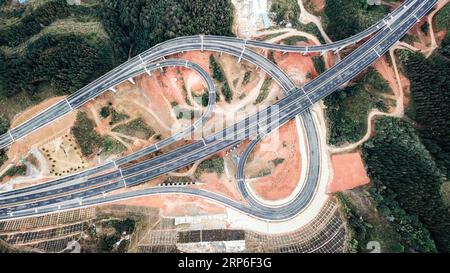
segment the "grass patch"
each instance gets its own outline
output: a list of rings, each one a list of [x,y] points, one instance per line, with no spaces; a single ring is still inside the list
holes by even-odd
[[[272,79],[268,78],[263,82],[262,88],[261,86],[260,92],[254,103],[255,105],[260,103],[262,102],[268,97],[269,93],[269,88],[272,82]]]
[[[282,42],[288,45],[295,45],[299,42],[306,42],[309,40],[306,37],[302,36],[293,36],[282,40]]]
[[[390,88],[381,76],[375,70],[371,69],[366,75],[363,80],[357,83],[331,95],[324,100],[327,107],[326,112],[330,128],[330,133],[328,137],[329,144],[338,145],[348,142],[353,142],[357,141],[363,137],[367,129],[367,114],[372,108],[376,108],[382,111],[388,111],[385,103],[379,94],[388,92]]]
[[[216,61],[214,56],[212,55],[210,55],[209,60],[210,64],[210,68],[213,73],[213,78],[219,81],[219,82],[223,82],[225,81],[225,77],[224,76],[221,68]]]
[[[25,165],[21,164],[20,165],[16,165],[12,167],[9,168],[0,178],[1,179],[2,179],[6,176],[13,177],[18,176],[22,176],[26,174],[27,167]]]
[[[89,118],[85,112],[78,112],[75,123],[71,131],[74,136],[76,141],[80,147],[81,152],[84,156],[88,156],[92,154],[98,150],[102,145],[103,141],[102,137],[95,132],[95,125],[93,121]]]
[[[325,63],[322,57],[320,56],[313,56],[312,59],[316,72],[320,75],[321,74],[326,70]]]
[[[150,127],[146,124],[142,118],[138,118],[125,124],[122,124],[117,126],[112,129],[113,132],[117,132],[123,134],[135,137],[142,139],[148,139],[153,135],[155,134],[155,131]]]
[[[247,85],[250,81],[251,77],[251,71],[246,71],[244,75],[244,77],[242,83],[243,86]]]
[[[122,234],[130,234],[134,232],[136,225],[136,220],[129,218],[124,219],[126,220],[121,220],[115,219],[102,223],[102,227],[110,228],[114,228],[114,234],[102,234],[99,238],[97,242],[97,251],[101,253],[118,252],[126,252],[127,247],[128,245],[128,241],[123,241],[117,248],[115,244],[120,240]]]
[[[187,177],[177,177],[169,176],[168,178],[164,180],[161,184],[165,184],[174,183],[179,183],[184,184],[192,182],[191,178]]]
[[[226,102],[231,103],[231,102],[233,98],[233,93],[227,82],[225,82],[222,88],[222,94],[224,95],[225,99]]]
[[[104,119],[105,119],[110,115],[110,111],[109,107],[105,106],[106,107],[102,107],[100,110],[100,116]]]
[[[117,242],[120,240],[120,236],[116,234],[110,235],[109,235],[104,234],[99,237],[97,245],[97,251],[101,253],[108,253],[112,251],[116,242]]]
[[[268,168],[266,169],[264,169],[258,172],[253,178],[258,178],[267,176],[271,174],[272,172],[272,170]]]
[[[8,158],[6,153],[4,149],[0,149],[0,168]]]
[[[111,118],[110,125],[113,125],[119,123],[128,119],[129,119],[129,116],[126,114],[117,112],[114,108],[111,112]]]
[[[285,160],[284,158],[277,158],[273,160],[272,159],[272,163],[276,166],[278,166],[278,165],[283,163]]]
[[[102,149],[102,153],[106,155],[117,154],[118,154],[124,151],[126,147],[121,143],[112,137],[110,136],[105,136],[103,142]]]
[[[221,157],[217,157],[212,159],[208,159],[199,164],[194,174],[194,177],[198,179],[203,173],[215,173],[220,177],[224,172],[224,159]]]

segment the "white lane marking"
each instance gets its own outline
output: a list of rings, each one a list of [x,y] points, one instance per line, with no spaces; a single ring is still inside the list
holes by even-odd
[[[65,100],[67,104],[68,104],[72,112],[74,109],[73,108],[67,99],[66,97]]]
[[[310,98],[308,94],[305,94],[309,101],[310,101],[311,105],[313,105],[314,104]]]
[[[306,96],[311,104],[312,106],[314,104],[307,93],[304,89],[302,85],[301,89],[302,91]]]
[[[121,168],[118,168],[120,173],[120,175],[122,179],[123,183],[124,181],[124,186],[127,187],[127,185],[124,178]]]
[[[206,146],[206,144],[204,138],[202,138],[203,145]]]
[[[189,67],[188,66],[188,61],[186,60],[185,64],[185,68]]]
[[[201,51],[203,51],[204,47],[203,35],[200,35],[201,41]]]
[[[15,141],[15,140],[12,134],[11,135],[11,131],[8,131],[8,133],[13,141]]]
[[[145,61],[144,63],[143,59],[140,54],[138,55],[141,61],[143,66],[145,66]]]
[[[381,56],[377,51],[376,48],[373,48],[373,49],[378,56],[378,57],[382,57]]]
[[[244,52],[246,48],[246,46],[247,40],[244,40],[244,42],[242,50],[240,56],[238,60],[238,62],[239,64],[241,60]]]
[[[149,76],[151,76],[151,73],[147,68],[143,59],[140,54],[138,55],[142,63],[142,65],[144,68],[144,69]]]

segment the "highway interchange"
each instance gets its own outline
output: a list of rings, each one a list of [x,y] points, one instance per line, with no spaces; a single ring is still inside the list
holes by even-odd
[[[114,86],[137,75],[167,66],[185,66],[193,69],[202,76],[207,84],[209,92],[209,104],[202,117],[196,121],[195,125],[149,147],[128,156],[77,174],[72,175],[43,184],[0,194],[0,219],[9,219],[42,214],[94,205],[140,196],[160,194],[185,194],[198,196],[218,202],[258,218],[275,221],[286,220],[296,215],[306,208],[314,197],[320,172],[320,154],[317,148],[319,144],[316,129],[311,114],[308,110],[311,106],[336,90],[369,66],[387,51],[396,42],[407,33],[409,29],[435,5],[436,0],[422,1],[409,0],[391,14],[367,30],[346,40],[323,46],[322,50],[318,50],[315,46],[303,47],[273,45],[261,42],[214,36],[194,36],[177,38],[160,44],[146,51],[110,72],[18,127],[11,130],[0,138],[0,147],[5,147],[20,138],[64,115],[107,90],[114,90]],[[215,101],[215,90],[209,75],[198,66],[188,61],[175,59],[158,61],[162,57],[189,50],[199,50],[223,52],[252,63],[264,70],[282,87],[287,95],[271,107],[255,114],[222,131],[217,132],[193,143],[125,168],[122,165],[167,146],[196,130],[202,122],[209,118]],[[244,177],[244,166],[249,154],[258,141],[280,126],[301,113],[308,141],[308,175],[302,188],[292,200],[280,206],[272,207],[260,203],[249,194]],[[124,187],[130,187],[147,181],[153,178],[188,165],[235,145],[251,137],[257,137],[244,152],[238,165],[237,180],[239,189],[248,204],[243,204],[213,192],[183,186],[157,187],[114,194],[105,194]],[[349,43],[353,43],[373,34],[370,39],[333,67],[302,87],[297,87],[281,69],[265,58],[247,47],[248,46],[285,51],[308,52],[330,50],[338,50]]]
[[[247,52],[239,50],[247,48],[245,46],[276,50],[280,50],[286,52],[323,52],[331,50],[339,50],[344,47],[355,43],[384,27],[404,12],[401,8],[396,10],[366,30],[358,34],[338,42],[323,45],[303,46],[282,45],[274,44],[258,41],[245,40],[231,37],[209,36],[193,36],[176,38],[159,44],[133,58],[89,84],[67,98],[59,102],[30,119],[0,136],[0,149],[7,147],[11,144],[45,125],[50,123],[79,107],[88,101],[124,81],[129,79],[130,74],[127,74],[130,69],[140,68],[140,72],[148,70],[139,65],[152,62],[162,57],[180,52],[191,50],[206,50],[207,46],[210,50],[228,53],[247,60],[257,65],[261,60],[259,54],[255,54],[247,55]],[[404,2],[404,7],[413,1],[412,0],[408,0]],[[223,46],[214,46],[219,43]]]

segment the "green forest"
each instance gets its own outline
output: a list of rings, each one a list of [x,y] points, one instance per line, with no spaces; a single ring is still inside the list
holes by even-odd
[[[398,55],[401,70],[411,82],[410,102],[404,119],[388,118],[381,118],[376,121],[374,136],[362,146],[362,151],[367,170],[373,184],[366,189],[379,214],[388,220],[389,232],[384,232],[384,238],[389,244],[388,251],[399,252],[450,252],[450,219],[448,194],[450,171],[450,88],[450,67],[449,63],[450,49],[450,35],[446,35],[440,48],[428,59],[421,54],[402,50]],[[386,82],[370,70],[343,90],[336,93],[325,99],[327,116],[330,126],[329,143],[338,145],[359,140],[365,132],[368,111],[373,108],[385,111],[387,100],[380,100],[379,94],[390,92]],[[366,6],[367,1],[328,0],[324,12],[326,19],[326,30],[333,40],[338,40],[355,34],[372,24],[386,12],[382,7]],[[363,219],[347,197],[343,195],[339,197],[353,231],[352,250],[364,253],[367,242],[375,238],[382,239],[384,230],[380,233],[380,227],[374,226],[373,219]],[[436,30],[449,31],[448,24],[449,5],[436,15]]]
[[[428,59],[426,59],[420,54],[402,54],[402,60],[406,74],[411,81],[411,102],[408,111],[409,116],[417,123],[418,131],[422,141],[426,147],[434,157],[439,166],[446,175],[450,178],[450,83],[450,60],[445,56],[448,46]]]
[[[411,81],[411,91],[410,100],[405,119],[389,118],[381,118],[376,121],[375,128],[375,135],[363,145],[362,150],[363,156],[368,172],[373,184],[368,190],[379,213],[387,219],[397,235],[399,244],[397,249],[401,252],[450,252],[450,229],[449,196],[448,192],[450,161],[450,111],[450,77],[450,68],[448,56],[448,34],[444,40],[441,48],[427,59],[422,54],[405,51],[400,51],[399,58],[402,70]],[[365,223],[361,223],[356,213],[352,211],[355,220],[350,222],[355,234],[354,241],[364,243],[371,231]]]
[[[230,0],[207,1],[199,0],[101,0],[101,19],[109,35],[117,50],[116,55],[121,62],[163,41],[180,36],[199,34],[206,34],[232,36],[231,27],[232,27],[233,15],[232,5]]]
[[[32,1],[24,6],[13,6],[10,1],[2,1],[0,7],[0,80],[0,98],[12,98],[23,93],[37,104],[42,98],[41,94],[48,92],[52,96],[72,93],[131,57],[158,43],[177,36],[203,34],[232,35],[232,5],[230,0],[221,0],[212,2],[196,0],[131,0],[121,1],[101,0],[83,1],[81,5],[68,5],[66,0]],[[12,112],[8,117],[14,116]]]
[[[9,2],[0,7],[1,12],[9,11],[0,23],[0,100],[7,99],[11,101],[25,95],[28,100],[37,103],[44,99],[41,94],[46,93],[47,97],[72,93],[112,68],[114,59],[112,45],[101,24],[95,21],[97,17],[97,8],[95,4],[83,5],[68,5],[66,0],[54,0],[50,1],[35,1],[16,9]],[[7,112],[9,118],[15,114]],[[19,98],[17,104],[23,103]]]
[[[375,23],[383,17],[387,12],[387,8],[383,5],[369,5],[367,0],[325,0],[325,7],[324,11],[325,17],[325,30],[333,41],[337,41],[354,35],[362,31]]]
[[[376,136],[363,145],[363,154],[369,174],[379,195],[379,202],[383,202],[383,210],[390,210],[390,206],[397,204],[412,217],[416,216],[429,231],[439,251],[450,252],[450,216],[441,193],[441,187],[446,178],[438,167],[433,158],[421,141],[417,131],[409,122],[394,118],[381,118],[376,123]],[[425,248],[432,249],[432,247],[425,244]],[[415,232],[412,228],[410,232]]]

